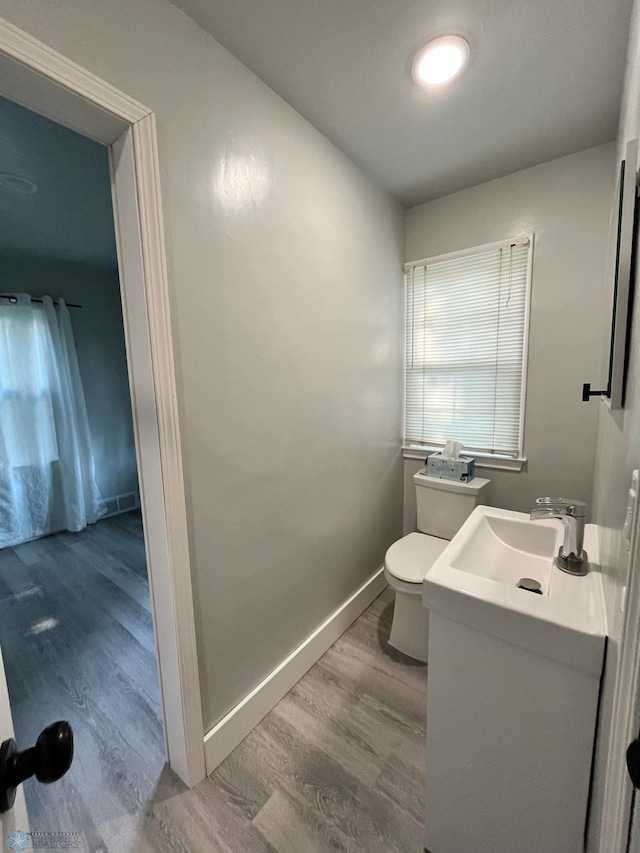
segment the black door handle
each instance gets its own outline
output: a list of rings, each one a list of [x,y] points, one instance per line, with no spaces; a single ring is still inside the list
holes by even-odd
[[[640,788],[640,740],[636,739],[628,747],[626,755],[626,760],[628,772],[634,788]]]
[[[58,721],[44,729],[38,738],[35,746],[19,753],[15,740],[11,739],[4,741],[0,747],[0,814],[12,808],[15,801],[17,786],[33,775],[42,783],[51,783],[60,779],[69,769],[73,760],[74,748],[73,732],[70,724],[65,721]]]

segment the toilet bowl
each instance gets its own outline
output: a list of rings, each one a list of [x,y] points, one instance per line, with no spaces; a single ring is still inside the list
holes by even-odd
[[[414,531],[391,545],[385,556],[384,574],[388,583],[395,591],[395,607],[389,643],[395,648],[416,659],[426,662],[428,650],[428,611],[422,605],[422,583],[427,571],[447,545],[449,541]]]
[[[428,610],[422,606],[422,584],[426,573],[476,506],[486,503],[486,495],[489,479],[477,478],[468,483],[429,477],[424,467],[413,476],[416,488],[418,532],[413,532],[392,544],[386,552],[384,566],[384,574],[388,583],[395,591],[395,604],[389,644],[405,654],[420,661],[426,662],[428,654]]]

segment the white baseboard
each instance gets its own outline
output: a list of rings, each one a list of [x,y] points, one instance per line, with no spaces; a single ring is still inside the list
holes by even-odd
[[[330,647],[387,586],[382,566],[348,599],[337,609],[305,640],[267,676],[235,707],[206,734],[204,739],[207,775],[212,772]]]

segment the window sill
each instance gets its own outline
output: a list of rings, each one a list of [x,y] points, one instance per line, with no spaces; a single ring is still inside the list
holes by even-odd
[[[460,454],[464,457],[474,458],[476,463],[477,468],[497,470],[514,471],[522,471],[527,462],[527,457],[521,457],[517,458],[480,453],[474,454],[464,453]],[[440,451],[443,448],[416,446],[402,446],[404,459],[425,460],[431,453]]]

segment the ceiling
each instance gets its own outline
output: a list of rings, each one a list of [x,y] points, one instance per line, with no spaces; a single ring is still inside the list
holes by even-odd
[[[10,101],[0,97],[0,172],[19,176],[37,184],[36,193],[26,194],[0,186],[0,252],[105,267],[116,267],[117,263],[111,196],[108,152],[106,147]]]
[[[235,55],[357,163],[408,206],[429,200],[566,154],[612,140],[616,133],[632,0],[363,0],[172,0],[180,8]],[[414,52],[432,37],[452,33],[464,35],[471,44],[471,64],[460,79],[438,90],[422,91],[411,81],[410,68]]]

